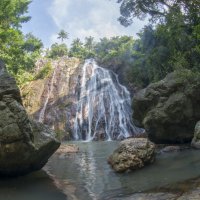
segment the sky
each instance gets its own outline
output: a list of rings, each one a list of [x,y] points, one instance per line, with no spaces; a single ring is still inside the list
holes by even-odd
[[[119,8],[119,4],[116,3],[117,0],[33,0],[29,7],[29,15],[33,18],[27,23],[23,24],[22,30],[25,34],[30,32],[32,33],[43,41],[45,47],[50,47],[52,43],[59,42],[57,36],[58,32],[62,29],[69,33],[69,39],[65,41],[69,46],[73,39],[80,38],[83,42],[85,37],[92,36],[98,42],[99,38],[126,35],[137,37],[136,32],[137,34],[148,21],[142,21],[135,19],[133,24],[127,28],[121,25],[117,20],[120,15]]]

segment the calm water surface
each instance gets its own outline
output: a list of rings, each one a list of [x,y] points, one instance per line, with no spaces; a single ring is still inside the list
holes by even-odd
[[[91,143],[78,142],[77,144],[80,149],[80,153],[70,155],[66,157],[62,156],[53,156],[47,166],[49,173],[54,175],[60,182],[61,188],[65,188],[69,185],[73,186],[75,198],[82,200],[91,199],[95,200],[102,199],[110,199],[131,194],[135,192],[139,192],[159,187],[200,176],[200,160],[199,151],[193,150],[186,150],[181,152],[169,153],[158,155],[155,163],[140,170],[131,173],[117,174],[112,171],[107,163],[107,158],[113,151],[118,146],[118,142],[89,142]]]
[[[54,155],[47,164],[44,169],[46,172],[42,171],[36,172],[24,177],[15,178],[15,179],[0,180],[0,200],[72,200],[111,200],[118,197],[123,197],[127,195],[152,189],[193,178],[200,176],[200,160],[199,151],[191,150],[187,150],[175,153],[167,153],[158,155],[155,163],[135,172],[122,174],[117,174],[112,171],[107,163],[107,158],[113,151],[118,146],[118,142],[92,142],[88,143],[74,142],[80,147],[80,152],[76,154],[71,154],[67,156],[59,155]]]
[[[54,182],[46,172],[41,170],[41,171],[36,172],[29,175],[16,178],[6,179],[0,179],[0,200],[65,200],[67,199],[65,194],[63,193],[56,187],[55,186]]]

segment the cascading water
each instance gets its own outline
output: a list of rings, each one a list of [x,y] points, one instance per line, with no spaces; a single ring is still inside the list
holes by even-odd
[[[104,139],[109,140],[126,138],[142,132],[142,129],[136,127],[132,122],[132,118],[131,103],[130,94],[126,88],[120,84],[117,75],[113,72],[98,66],[93,59],[88,59],[85,63],[83,67],[83,74],[80,83],[80,90],[78,96],[76,107],[76,111],[73,128],[73,133],[74,139],[78,140],[81,139],[89,141],[92,140]]]
[[[50,84],[48,88],[47,95],[46,99],[42,108],[39,115],[39,119],[38,121],[42,123],[44,122],[44,118],[46,109],[49,101],[49,99],[52,93],[53,89],[54,80],[56,72],[56,67],[53,72],[53,73]]]

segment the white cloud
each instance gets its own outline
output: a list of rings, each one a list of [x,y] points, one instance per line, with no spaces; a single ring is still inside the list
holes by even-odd
[[[65,29],[69,34],[70,39],[68,42],[70,43],[72,39],[77,38],[83,39],[88,36],[93,36],[97,40],[103,37],[110,37],[120,35],[133,35],[137,32],[143,27],[144,23],[140,22],[141,21],[136,20],[134,25],[130,27],[126,28],[120,25],[117,19],[119,15],[119,9],[118,5],[115,0],[110,1],[108,0],[53,0],[53,1],[49,9],[49,13],[51,16],[59,31],[61,29]],[[53,42],[57,41],[56,36],[57,33],[53,33],[51,37],[51,41]]]
[[[53,0],[53,1],[49,9],[49,13],[50,15],[53,19],[55,23],[58,27],[60,26],[60,22],[62,22],[62,20],[66,17],[68,9],[69,3],[69,1],[67,0]]]

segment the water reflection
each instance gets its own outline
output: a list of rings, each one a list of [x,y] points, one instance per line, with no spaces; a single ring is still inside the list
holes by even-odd
[[[75,187],[75,193],[77,198],[81,200],[89,199],[96,200],[101,200],[110,199],[123,196],[137,192],[143,191],[173,183],[196,177],[200,175],[200,160],[198,151],[190,150],[181,152],[158,155],[156,162],[154,164],[135,172],[122,174],[117,174],[112,171],[107,163],[107,158],[116,147],[119,142],[94,142],[86,143],[76,142],[80,148],[80,153],[76,154],[72,154],[66,157],[54,156],[48,164],[50,173],[56,175],[56,178],[62,181],[66,181]]]

